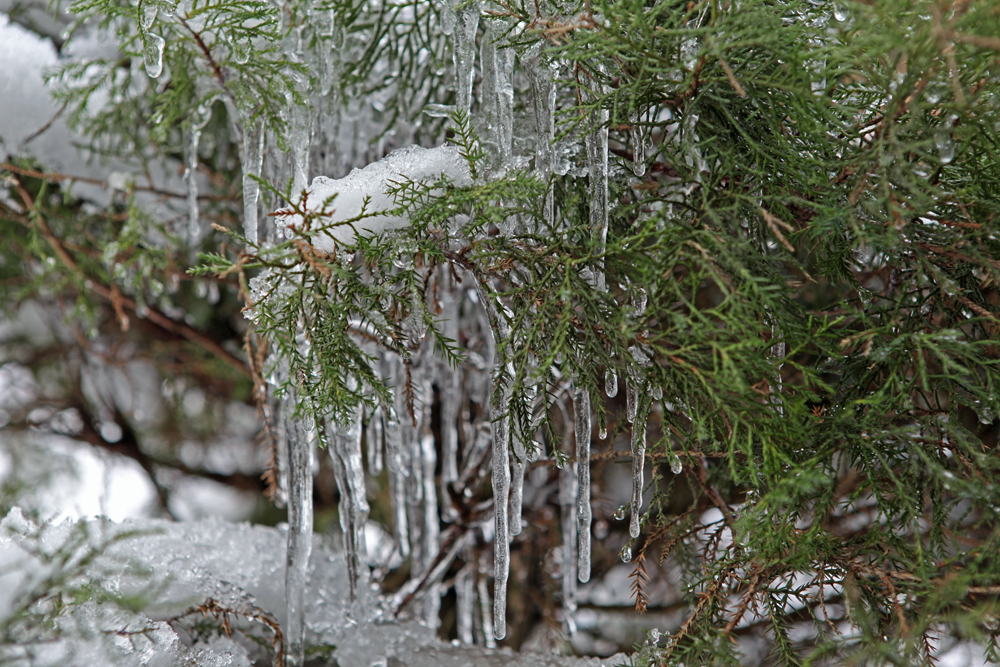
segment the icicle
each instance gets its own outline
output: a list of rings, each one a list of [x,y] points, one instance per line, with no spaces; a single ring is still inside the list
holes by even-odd
[[[369,511],[366,495],[365,475],[361,456],[362,416],[360,406],[354,409],[349,422],[336,425],[330,442],[329,451],[333,466],[340,498],[338,507],[341,527],[344,535],[345,557],[348,568],[351,600],[356,600],[365,583],[366,544],[364,531]]]
[[[435,442],[431,424],[431,411],[433,400],[433,389],[429,381],[425,381],[422,393],[423,405],[420,444],[420,457],[422,469],[423,546],[422,555],[424,569],[430,568],[439,553],[440,531],[437,496],[435,484],[435,470],[437,462]],[[423,604],[424,619],[428,627],[437,628],[440,624],[441,586],[438,578],[432,578],[433,583],[426,594]]]
[[[497,168],[501,172],[510,166],[512,155],[513,83],[513,49],[506,47],[504,35],[507,26],[503,20],[487,20],[486,32],[483,38],[481,52],[483,109],[485,113],[488,131],[485,143],[494,145],[496,150]]]
[[[460,370],[450,368],[445,360],[439,362],[439,377],[443,377],[440,387],[441,425],[442,442],[441,497],[443,504],[443,518],[450,523],[459,518],[456,510],[450,500],[449,484],[458,480],[458,462],[459,446],[457,421],[462,397],[461,379]],[[445,287],[441,290],[442,310],[441,332],[444,337],[454,341],[459,340],[459,308],[463,291],[455,284],[448,266],[442,266],[440,275]]]
[[[636,415],[639,398],[639,391],[638,380],[634,378],[630,378],[626,387],[627,409],[627,419],[629,423],[633,423],[636,419]]]
[[[618,392],[618,381],[617,374],[613,369],[609,368],[606,370],[605,381],[605,392],[609,398],[614,398]]]
[[[598,254],[603,254],[606,246],[609,201],[608,178],[608,112],[602,108],[591,113],[590,126],[594,129],[585,136],[585,143],[590,183],[590,223],[591,233],[596,242],[594,250]],[[605,291],[605,279],[602,271],[593,277],[593,285],[601,291]],[[599,98],[603,93],[602,84],[596,80],[591,82],[594,88],[593,95]],[[594,68],[599,75],[604,75],[604,68],[599,64]]]
[[[590,475],[591,408],[589,394],[585,389],[575,388],[573,400],[574,406],[577,470],[577,505],[576,514],[578,525],[578,578],[581,583],[589,582],[591,566],[591,525],[592,521]]]
[[[509,451],[509,415],[501,414],[509,402],[509,395],[505,388],[495,387],[494,391],[498,390],[503,394],[498,405],[491,391],[490,410],[490,417],[493,422],[493,438],[492,473],[495,527],[494,544],[494,635],[497,640],[504,639],[506,632],[506,592],[509,567],[508,497],[510,484]]]
[[[480,572],[480,576],[478,580],[478,593],[481,605],[481,614],[483,630],[484,642],[487,648],[496,648],[496,642],[495,631],[490,611],[490,597],[484,573]]]
[[[786,346],[784,342],[774,342],[780,340],[781,334],[777,321],[770,309],[766,310],[767,317],[771,324],[771,337],[772,345],[769,351],[771,357],[779,360],[773,386],[770,393],[775,394],[780,394],[782,390],[782,383],[781,372],[783,364],[781,362],[784,358],[786,354]],[[775,400],[776,406],[776,410],[779,415],[784,414],[784,408],[779,397]]]
[[[396,386],[393,390],[394,404],[391,408],[387,408],[384,435],[385,439],[386,459],[394,518],[394,529],[397,547],[401,556],[406,559],[410,553],[410,544],[407,513],[406,490],[406,479],[408,475],[408,460],[404,460],[403,433],[399,415],[405,415],[405,400],[400,380],[402,376],[399,359],[395,354],[384,352],[382,360],[382,377],[395,382]]]
[[[512,434],[511,440],[513,445],[514,455],[510,502],[510,536],[518,536],[522,530],[522,518],[523,488],[527,458],[526,449],[522,440],[516,434]]]
[[[550,71],[540,57],[544,43],[540,41],[531,47],[521,58],[522,68],[530,83],[533,109],[536,123],[535,167],[536,173],[546,182],[554,169],[554,142],[556,90]],[[550,228],[554,223],[554,194],[550,188],[546,193],[543,208],[543,217]]]
[[[454,57],[456,77],[456,107],[458,111],[469,114],[471,107],[474,72],[476,34],[480,17],[480,8],[478,0],[474,0],[458,11],[454,34]]]
[[[188,227],[188,239],[190,246],[195,247],[199,244],[202,234],[199,211],[197,177],[198,151],[200,140],[201,128],[193,125],[190,129],[187,143],[186,158],[187,162],[184,177],[187,187],[187,198],[189,222]]]
[[[258,244],[260,240],[258,229],[258,218],[259,180],[261,174],[264,150],[264,138],[265,134],[262,121],[258,121],[249,124],[244,128],[243,147],[244,151],[242,164],[243,172],[242,184],[243,188],[244,222],[244,232],[248,241],[253,244]]]
[[[632,438],[631,445],[633,462],[632,473],[633,483],[632,490],[630,528],[630,536],[634,538],[638,537],[640,532],[640,513],[642,501],[645,446],[646,440],[646,419],[648,411],[643,405],[642,414],[637,417],[632,428]]]
[[[634,114],[631,119],[631,130],[630,134],[632,154],[633,157],[632,164],[633,173],[638,177],[643,177],[646,171],[645,162],[645,139],[643,135],[643,130],[639,124],[638,114]]]
[[[288,143],[292,164],[292,187],[291,194],[297,201],[308,184],[309,158],[311,139],[311,112],[307,106],[293,105],[291,109],[288,133]]]
[[[370,421],[366,439],[367,449],[367,458],[369,473],[373,476],[377,476],[381,474],[383,467],[382,452],[384,429],[384,419],[382,407],[378,406],[374,411]]]
[[[165,44],[165,40],[161,36],[151,33],[146,36],[143,53],[145,71],[150,78],[157,78],[162,74],[163,66],[163,59]]]
[[[288,539],[286,565],[287,643],[286,651],[288,666],[301,667],[304,663],[305,635],[305,592],[312,541],[313,508],[312,503],[313,480],[312,475],[312,437],[301,420],[293,416],[295,398],[293,394],[283,399],[282,408],[286,413],[284,419],[287,429],[287,441],[289,481],[288,496]]]
[[[474,633],[473,628],[475,592],[474,570],[471,563],[467,563],[458,573],[455,578],[456,610],[456,621],[458,638],[461,643],[471,646],[474,642]]]
[[[577,608],[576,598],[577,586],[577,577],[573,575],[577,564],[576,552],[578,517],[577,462],[572,462],[559,472],[559,497],[563,538],[562,547],[562,581],[563,605],[567,634],[574,635],[576,629],[574,615]]]

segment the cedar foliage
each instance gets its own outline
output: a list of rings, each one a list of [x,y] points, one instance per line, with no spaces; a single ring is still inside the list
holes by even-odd
[[[202,128],[198,167],[211,176],[200,214],[216,224],[202,239],[189,239],[181,221],[151,217],[135,199],[160,187],[141,175],[102,212],[81,205],[45,167],[12,160],[4,165],[2,277],[7,304],[41,294],[76,304],[69,313],[105,327],[91,337],[118,337],[139,316],[196,363],[182,371],[202,383],[218,371],[232,383],[253,383],[262,406],[275,406],[264,385],[267,349],[289,364],[283,388],[307,420],[341,420],[363,402],[366,418],[391,395],[373,365],[373,347],[350,332],[358,318],[378,333],[378,344],[418,359],[413,327],[428,327],[427,345],[468,374],[468,350],[445,334],[433,308],[443,266],[472,281],[493,304],[491,326],[517,332],[499,342],[495,396],[507,396],[516,431],[530,443],[539,428],[554,460],[563,459],[568,377],[589,392],[600,424],[615,434],[631,428],[602,392],[606,371],[642,387],[638,411],[647,414],[652,495],[635,549],[657,548],[681,573],[690,613],[669,641],[642,646],[636,664],[738,664],[742,655],[732,639],[755,632],[767,638],[770,663],[930,663],[941,636],[982,641],[996,662],[1000,580],[997,348],[1000,178],[999,11],[987,1],[617,0],[578,3],[490,2],[483,7],[520,58],[537,48],[556,71],[559,133],[573,163],[547,180],[532,170],[531,131],[516,126],[520,168],[497,174],[488,127],[474,105],[472,118],[422,116],[424,105],[452,103],[450,48],[436,3],[288,2],[279,9],[254,1],[186,3],[155,24],[167,40],[165,74],[153,81],[140,72],[150,30],[139,20],[146,8],[173,9],[173,3],[90,0],[71,9],[100,22],[118,41],[122,59],[68,63],[52,79],[73,123],[90,137],[93,154],[126,160],[141,174],[184,157],[191,128]],[[309,235],[322,233],[322,218],[301,234],[252,243],[240,234],[240,135],[261,122],[271,146],[262,180],[268,205],[294,207],[293,175],[284,160],[304,108],[312,115],[357,107],[358,100],[376,100],[383,141],[394,129],[432,146],[448,127],[481,177],[467,189],[400,183],[396,202],[414,222],[399,233],[357,240],[331,256],[313,251]],[[232,307],[250,296],[253,275],[288,286],[284,297],[254,304],[256,319],[240,352],[204,311],[185,324],[169,308],[199,312],[192,290],[165,296],[162,286],[192,273],[214,278]],[[612,146],[611,209],[606,248],[591,235],[583,140],[604,112]],[[524,79],[515,79],[516,117],[528,127],[534,114]],[[644,176],[633,175],[635,137],[647,138]],[[637,610],[646,606],[644,568],[635,577]],[[328,60],[332,48],[356,56],[350,68]],[[495,228],[516,213],[522,231],[504,235]],[[545,192],[554,192],[555,217],[545,218]],[[312,164],[329,161],[317,136]],[[607,292],[591,288],[597,272],[605,274]],[[109,102],[89,103],[99,90]]]

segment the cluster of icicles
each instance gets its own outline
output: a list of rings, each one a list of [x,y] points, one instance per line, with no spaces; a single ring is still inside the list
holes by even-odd
[[[286,631],[289,664],[302,664],[305,634],[303,600],[311,546],[313,428],[325,428],[341,500],[340,513],[353,598],[365,599],[367,586],[365,527],[368,515],[362,445],[366,441],[368,472],[376,476],[386,469],[392,494],[396,552],[411,559],[413,578],[395,597],[399,605],[415,596],[415,606],[430,625],[437,625],[443,575],[455,559],[472,553],[471,531],[452,536],[441,534],[440,525],[457,521],[448,489],[464,489],[477,480],[469,478],[492,447],[494,582],[492,615],[483,567],[470,558],[455,580],[460,640],[473,643],[473,612],[478,597],[480,629],[487,645],[506,635],[506,597],[511,537],[521,533],[522,492],[528,461],[540,453],[536,443],[523,443],[505,414],[510,390],[495,383],[505,362],[496,351],[512,336],[502,303],[484,286],[459,285],[444,271],[439,296],[444,337],[459,340],[459,326],[481,331],[481,371],[466,365],[464,387],[462,375],[434,357],[416,318],[407,323],[414,350],[407,373],[399,356],[372,346],[369,352],[380,360],[378,371],[390,386],[402,387],[408,376],[415,393],[412,419],[402,390],[395,392],[393,405],[380,405],[364,425],[360,407],[346,424],[307,424],[293,416],[296,396],[286,396],[272,419],[282,437],[281,492],[288,507],[289,529],[286,586],[288,617]],[[553,65],[546,60],[541,42],[517,56],[529,83],[535,122],[535,156],[514,157],[514,50],[503,40],[507,24],[482,12],[478,2],[445,1],[442,29],[452,37],[457,110],[468,113],[472,107],[477,34],[484,20],[479,59],[481,74],[478,115],[495,176],[531,157],[540,178],[559,171],[555,142],[556,89]],[[244,230],[249,241],[266,245],[280,240],[276,229],[259,224],[263,202],[257,179],[262,176],[273,183],[293,182],[293,192],[300,192],[311,169],[332,174],[331,163],[310,155],[311,144],[337,145],[346,130],[336,124],[336,114],[310,113],[309,107],[288,106],[288,153],[277,154],[260,122],[242,126]],[[562,507],[564,605],[568,630],[572,633],[577,581],[588,582],[591,568],[590,444],[592,415],[589,393],[570,384],[576,458],[561,470],[559,496]],[[632,422],[633,483],[630,535],[639,537],[646,417],[655,392],[643,392],[649,359],[643,350],[634,347],[627,362],[628,421]],[[608,210],[608,112],[597,110],[583,139],[590,186],[590,228],[600,248],[606,242]],[[195,245],[202,236],[196,174],[200,133],[208,119],[211,100],[195,112],[185,147],[190,242]],[[337,54],[310,55],[300,35],[288,47],[320,71],[321,86],[305,91],[313,110],[336,107]],[[151,32],[145,60],[150,77],[162,72],[163,44]],[[275,387],[287,384],[289,368],[281,359],[271,359],[271,382]],[[436,442],[430,419],[435,386],[439,396],[441,443]],[[644,140],[637,128],[633,143],[636,175],[642,174]],[[470,420],[469,402],[490,406],[477,423]],[[605,393],[612,397],[618,393],[616,372],[608,371]],[[521,233],[521,222],[514,217],[499,229],[504,234]],[[598,270],[588,276],[595,289],[606,290],[604,275]],[[543,212],[550,220],[556,215],[551,191],[545,198]],[[440,493],[434,478],[439,450],[442,456]],[[632,302],[638,314],[646,307],[642,290]],[[151,31],[156,12],[146,18],[144,30]],[[251,46],[233,45],[245,59]],[[451,109],[436,108],[427,112],[437,116]],[[631,560],[628,546],[621,558]]]

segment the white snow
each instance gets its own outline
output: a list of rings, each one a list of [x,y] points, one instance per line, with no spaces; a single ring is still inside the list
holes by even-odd
[[[55,614],[54,630],[44,641],[30,642],[30,630],[0,646],[0,663],[16,667],[56,665],[70,667],[114,664],[142,666],[189,664],[201,666],[249,665],[257,648],[239,632],[192,644],[175,618],[210,598],[239,613],[231,615],[260,637],[270,638],[270,630],[248,617],[267,611],[284,627],[285,532],[279,529],[224,522],[216,519],[182,523],[154,520],[115,522],[96,520],[37,526],[16,507],[0,523],[0,624],[24,595],[43,590],[44,579],[72,569],[68,584],[91,582],[110,596],[138,594],[142,602],[137,612],[108,601],[71,603]],[[500,667],[594,667],[624,663],[628,659],[621,654],[605,659],[582,659],[447,645],[436,639],[433,630],[413,622],[398,622],[385,614],[373,592],[364,604],[353,605],[348,598],[348,576],[343,557],[315,538],[305,599],[307,635],[310,645],[336,645],[333,657],[341,667],[369,667],[374,664],[401,664],[410,667]],[[39,554],[52,554],[75,538],[77,547],[65,568]],[[100,554],[86,563],[82,557],[94,546]]]
[[[334,179],[319,175],[305,191],[304,209],[312,213],[326,212],[318,222],[313,221],[310,226],[314,228],[320,224],[331,227],[313,238],[312,244],[316,249],[326,252],[333,252],[338,244],[352,244],[356,236],[355,230],[364,235],[376,235],[408,225],[409,219],[389,212],[399,207],[388,191],[395,184],[409,180],[418,183],[429,185],[444,177],[459,187],[468,187],[473,183],[468,164],[456,147],[445,145],[431,149],[414,146],[398,149],[382,159],[363,168],[353,170],[346,178]],[[277,214],[275,220],[286,228],[300,229],[303,223],[301,214]],[[358,220],[362,214],[369,216]]]

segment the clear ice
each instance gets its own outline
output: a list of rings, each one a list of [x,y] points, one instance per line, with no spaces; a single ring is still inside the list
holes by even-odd
[[[573,397],[574,402],[577,485],[576,512],[578,544],[577,550],[578,554],[577,572],[579,581],[583,583],[589,582],[591,570],[591,527],[592,519],[590,477],[591,404],[589,394],[585,389],[576,388]],[[567,560],[566,570],[569,577],[569,564]]]

